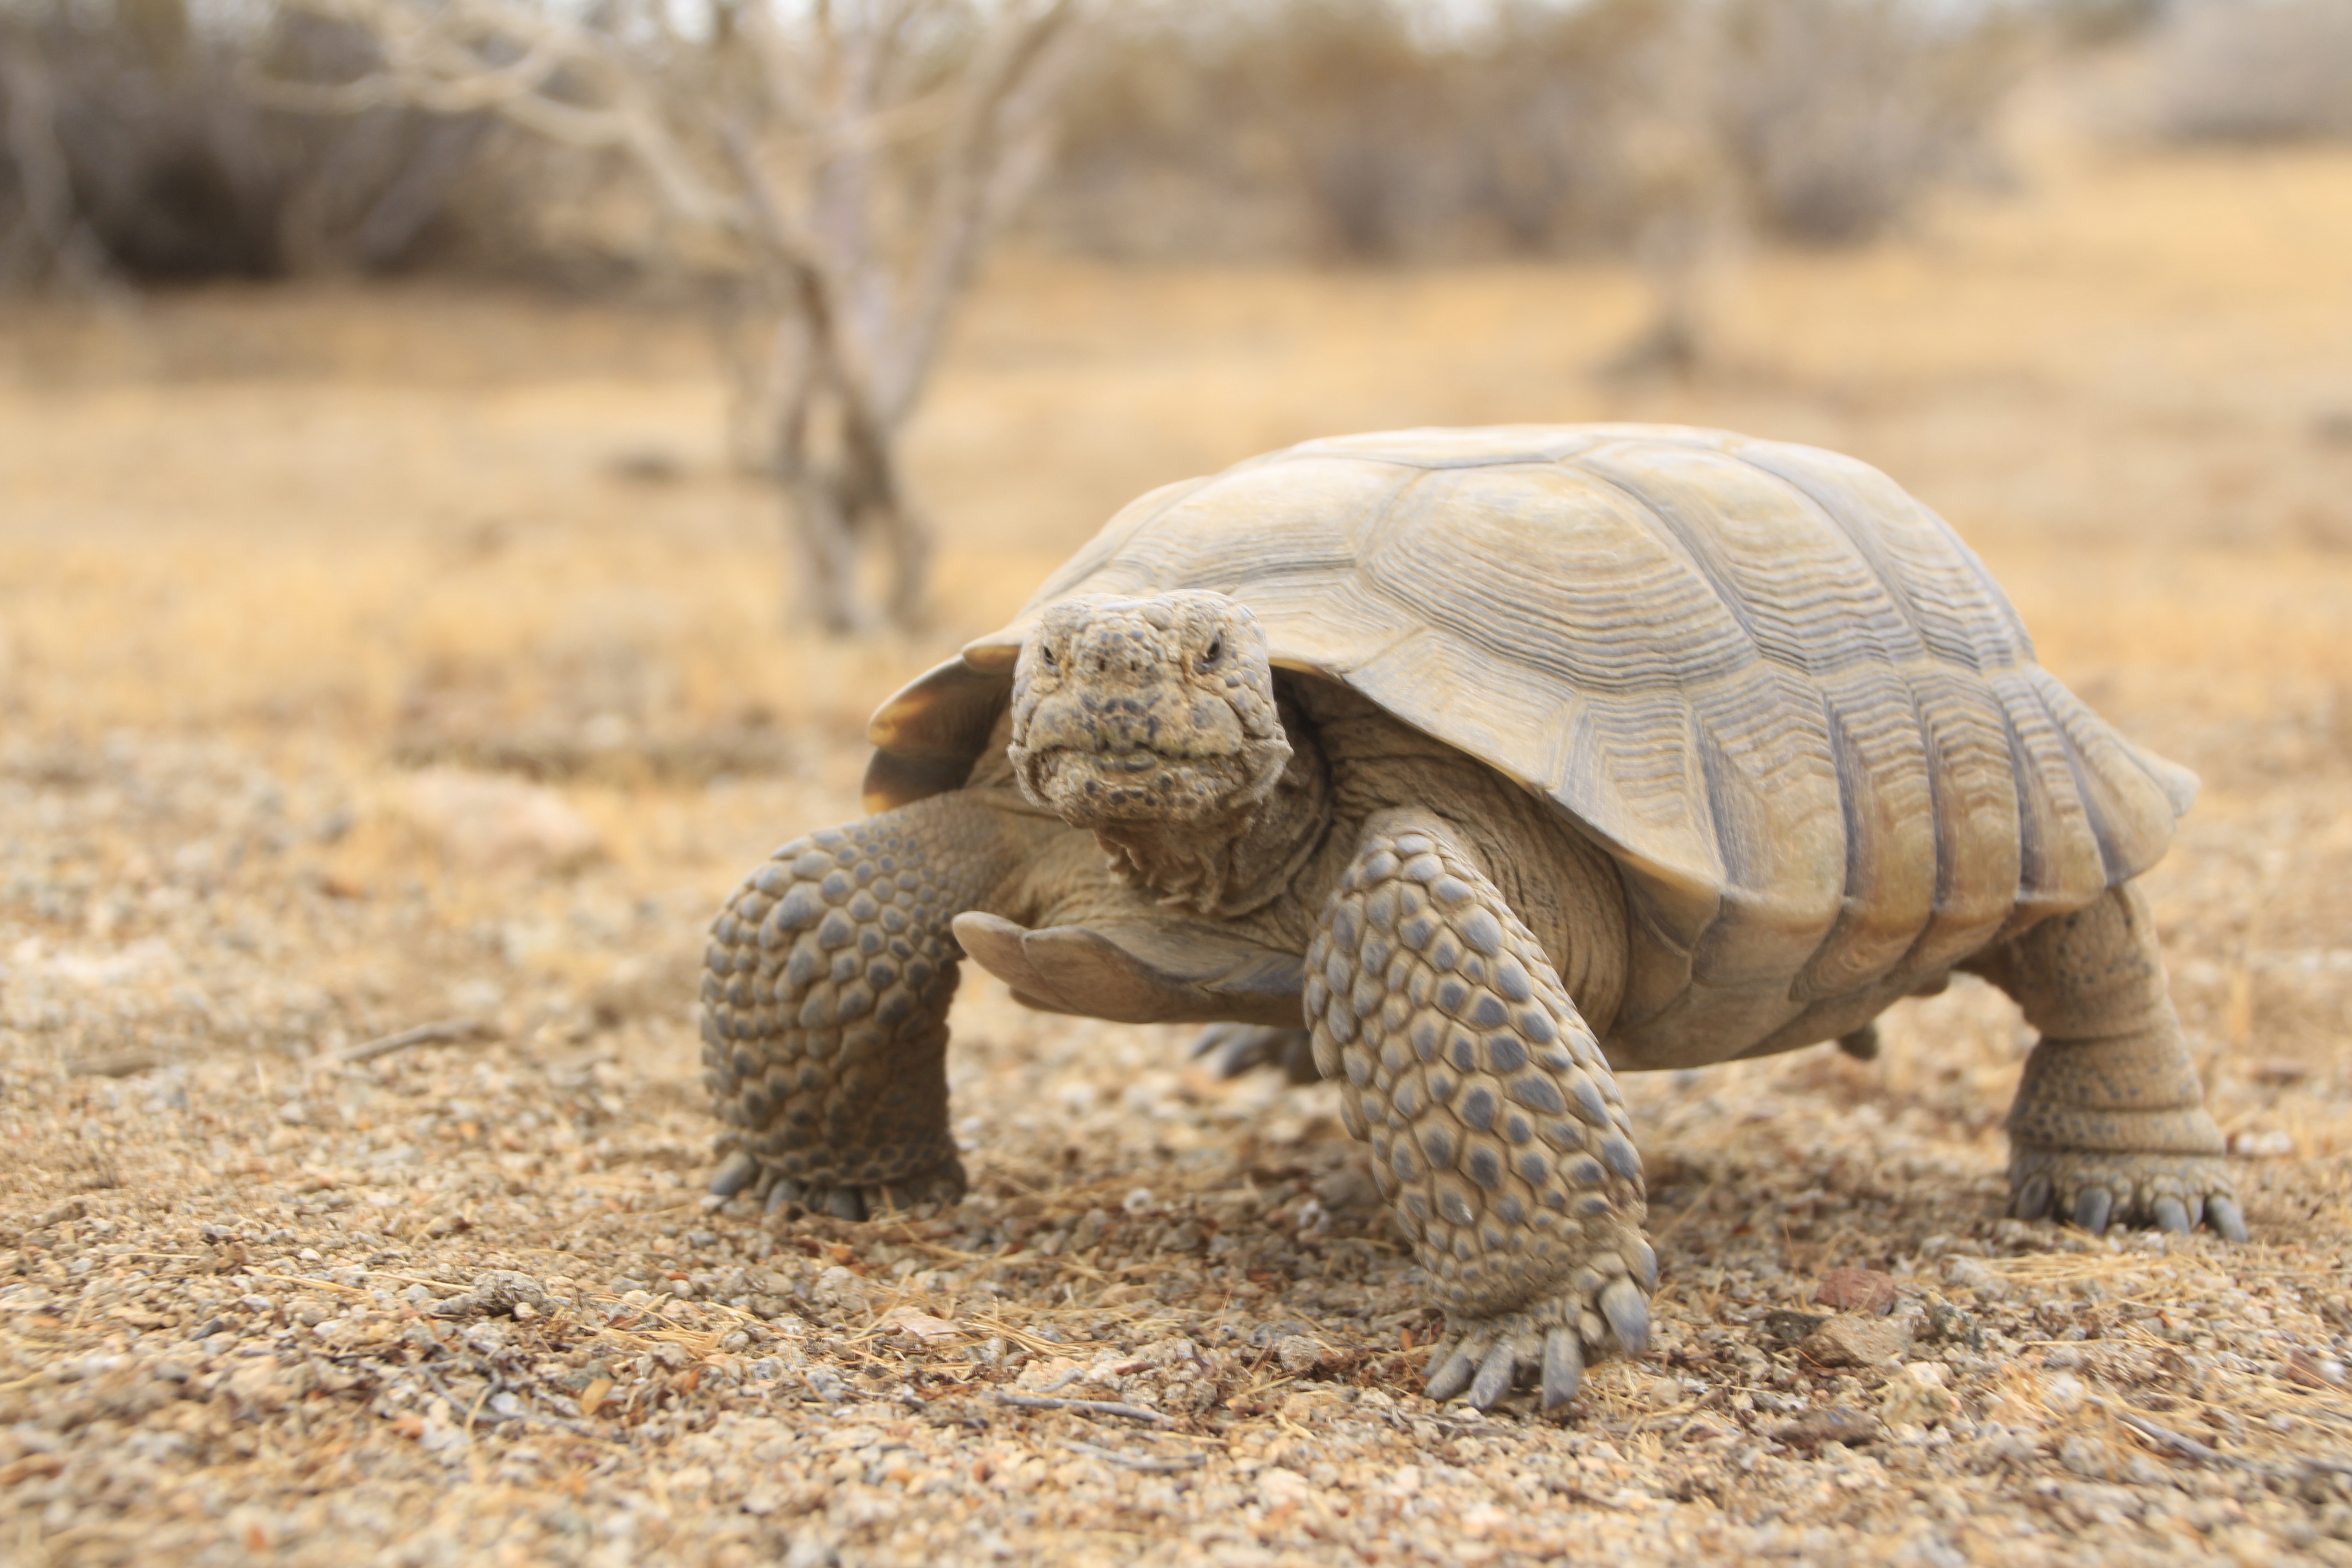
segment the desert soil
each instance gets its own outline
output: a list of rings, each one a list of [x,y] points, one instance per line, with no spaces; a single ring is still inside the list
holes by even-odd
[[[935,624],[919,635],[842,646],[789,632],[772,505],[727,470],[718,377],[691,322],[443,287],[199,292],[103,313],[16,310],[0,344],[0,1562],[59,1563],[1204,1563],[2352,1562],[2352,155],[2162,158],[2074,152],[1865,254],[1750,256],[1726,283],[1724,360],[1690,384],[1610,383],[1591,371],[1641,323],[1638,281],[1603,267],[1401,274],[1143,273],[1009,260],[978,298],[915,435],[919,476],[946,536]],[[863,716],[895,684],[1005,617],[1045,569],[1131,494],[1305,435],[1399,424],[1592,418],[1686,420],[1836,446],[1880,465],[1955,520],[2011,589],[2053,668],[2137,737],[2200,770],[2205,792],[2150,883],[2182,1011],[2245,1191],[2252,1242],[2079,1233],[2003,1218],[2001,1119],[2028,1042],[2011,1007],[1977,983],[1895,1009],[1874,1062],[1829,1051],[1631,1082],[1664,1279],[1653,1353],[1596,1369],[1564,1421],[1432,1405],[1417,1392],[1432,1317],[1325,1089],[1209,1077],[1181,1032],[1033,1016],[976,977],[959,1000],[951,1074],[974,1196],[951,1212],[862,1225],[706,1204],[711,1144],[692,1009],[701,928],[737,877],[782,840],[856,813]]]

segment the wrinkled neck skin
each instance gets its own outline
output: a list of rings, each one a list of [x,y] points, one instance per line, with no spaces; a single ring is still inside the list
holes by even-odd
[[[1251,913],[1282,896],[1322,842],[1332,821],[1332,799],[1326,760],[1297,709],[1284,697],[1278,710],[1292,753],[1276,787],[1265,799],[1234,810],[1187,821],[1148,819],[1093,823],[1092,830],[1118,878],[1151,894],[1164,904],[1208,917],[1228,918]]]

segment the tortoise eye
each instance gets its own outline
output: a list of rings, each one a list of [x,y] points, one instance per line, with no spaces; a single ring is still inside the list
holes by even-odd
[[[1059,661],[1050,643],[1041,642],[1039,645],[1039,659],[1045,668],[1055,671],[1059,668]]]
[[[1223,637],[1219,635],[1212,640],[1201,656],[1200,664],[1202,668],[1212,667],[1221,661],[1224,648]]]

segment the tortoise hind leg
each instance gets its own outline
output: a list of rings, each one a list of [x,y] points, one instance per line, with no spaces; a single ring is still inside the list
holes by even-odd
[[[1351,1133],[1372,1143],[1374,1174],[1449,1317],[1449,1337],[1432,1364],[1428,1394],[1492,1406],[1523,1375],[1540,1381],[1542,1407],[1553,1410],[1575,1394],[1588,1352],[1639,1353],[1647,1345],[1656,1258],[1641,1232],[1645,1211],[1640,1162],[1608,1064],[1541,946],[1443,820],[1434,813],[1403,809],[1372,817],[1308,951],[1304,999],[1318,1068],[1340,1082],[1342,1117]]]
[[[1835,1042],[1840,1051],[1854,1060],[1865,1062],[1874,1061],[1881,1052],[1881,1041],[1874,1019],[1840,1036]]]
[[[1231,1079],[1259,1068],[1276,1068],[1292,1085],[1318,1082],[1321,1075],[1315,1063],[1311,1036],[1307,1030],[1260,1024],[1228,1022],[1209,1025],[1197,1039],[1191,1052],[1194,1060],[1205,1060],[1219,1078]]]
[[[965,1177],[949,1131],[945,1067],[948,1009],[959,977],[952,917],[986,902],[1016,867],[1020,851],[999,813],[952,791],[784,845],[744,882],[714,924],[703,985],[704,1077],[734,1147],[710,1185],[722,1197],[751,1187],[774,1208],[793,1201],[846,1218],[861,1218],[877,1207],[961,1198]]]
[[[2084,909],[2043,922],[1969,965],[2013,998],[2041,1037],[2029,1057],[2009,1122],[2015,1213],[2030,1220],[2053,1214],[2097,1233],[2111,1223],[2147,1224],[2182,1233],[2202,1222],[2232,1241],[2247,1236],[2218,1126],[2204,1107],[2202,1088],[2166,988],[2152,916],[2137,887],[2126,883]]]

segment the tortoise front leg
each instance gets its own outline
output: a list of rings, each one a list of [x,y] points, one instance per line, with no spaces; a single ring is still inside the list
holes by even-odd
[[[702,988],[705,1081],[735,1145],[710,1184],[722,1197],[750,1187],[764,1192],[771,1210],[793,1201],[850,1219],[882,1205],[961,1198],[966,1181],[949,1131],[944,1053],[961,953],[950,927],[955,915],[983,905],[1015,870],[1020,852],[1001,814],[962,793],[949,793],[790,842],[745,880],[714,924]]]
[[[1439,815],[1402,809],[1372,817],[1308,951],[1304,1001],[1318,1068],[1341,1082],[1341,1110],[1349,1132],[1372,1143],[1375,1175],[1448,1313],[1451,1335],[1433,1362],[1427,1393],[1442,1400],[1466,1391],[1478,1407],[1495,1405],[1523,1373],[1538,1373],[1547,1411],[1574,1396],[1588,1353],[1646,1348],[1656,1259],[1642,1232],[1645,1206],[1640,1163],[1611,1070],[1541,946]]]

